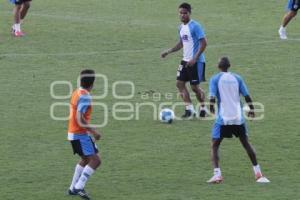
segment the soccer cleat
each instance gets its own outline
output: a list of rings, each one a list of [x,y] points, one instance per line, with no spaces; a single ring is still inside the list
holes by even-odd
[[[207,181],[207,183],[216,184],[222,183],[223,181],[223,177],[219,175],[214,175],[212,178]]]
[[[21,31],[15,31],[14,34],[15,37],[22,37],[26,35]]]
[[[200,109],[199,116],[201,118],[202,118],[206,117],[208,112],[206,108],[202,108],[204,109]]]
[[[73,196],[77,195],[77,193],[73,191],[75,190],[73,188],[72,190],[70,189],[69,188],[67,194],[71,196]]]
[[[278,31],[280,38],[280,39],[285,40],[287,39],[286,29],[282,27],[281,27]]]
[[[76,189],[74,188],[72,193],[74,193],[71,195],[77,195],[81,197],[83,199],[87,200],[91,200],[91,199],[88,195],[84,189]]]
[[[194,113],[190,110],[185,110],[185,112],[183,116],[182,114],[182,118],[188,118],[195,117],[195,113]]]
[[[263,176],[261,177],[255,181],[258,183],[270,183],[270,179],[269,181],[266,177]]]

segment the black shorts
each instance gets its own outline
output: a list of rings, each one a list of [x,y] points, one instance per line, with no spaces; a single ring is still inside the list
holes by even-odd
[[[228,138],[232,138],[234,134],[235,137],[247,137],[247,129],[246,124],[238,125],[221,125],[217,123],[215,123],[212,130],[212,137],[213,139]]]
[[[221,138],[232,138],[234,134],[235,137],[245,137],[246,135],[246,129],[244,125],[223,125],[222,127],[221,125],[220,135],[221,133]]]
[[[181,61],[181,62],[177,71],[177,80],[185,82],[190,82],[191,85],[197,85],[201,83],[199,82],[204,82],[205,80],[205,63],[201,62],[197,62],[195,65],[187,67],[186,64],[188,63],[185,61]]]
[[[30,0],[11,0],[12,3],[16,5],[20,5],[26,2],[32,1]]]
[[[78,154],[80,156],[90,156],[98,153],[98,149],[97,147],[91,138],[91,137],[88,136],[80,139],[70,141],[73,149],[73,153],[76,154]]]
[[[289,0],[288,4],[288,8],[289,10],[297,12],[299,10],[300,6],[300,0]]]

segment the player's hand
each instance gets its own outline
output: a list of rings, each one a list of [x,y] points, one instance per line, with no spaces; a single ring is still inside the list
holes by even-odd
[[[188,61],[186,65],[189,67],[195,65],[197,61],[196,59],[193,59],[189,61],[189,63]]]
[[[100,140],[101,136],[101,134],[99,132],[95,131],[95,133],[93,135],[95,139],[96,140]]]
[[[248,113],[248,117],[251,118],[255,118],[255,114],[254,110],[250,110]]]
[[[96,140],[100,140],[101,136],[101,133],[95,130],[93,132],[93,136],[95,139]]]
[[[165,58],[169,53],[167,49],[165,52],[164,50],[161,54],[161,58]]]

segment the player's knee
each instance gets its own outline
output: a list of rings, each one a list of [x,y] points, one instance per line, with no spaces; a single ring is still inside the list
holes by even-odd
[[[25,2],[23,5],[24,8],[29,9],[31,5],[30,2]]]
[[[197,87],[199,86],[193,85],[192,84],[191,88],[194,93],[198,93],[201,92],[199,88]]]
[[[15,11],[20,11],[22,7],[22,5],[15,5],[15,9],[14,7]]]
[[[95,156],[92,158],[93,164],[95,167],[96,168],[98,168],[101,164],[101,160],[99,156],[97,156],[99,155]]]
[[[291,11],[289,14],[290,17],[292,18],[296,16],[297,14],[297,12],[295,11]]]
[[[80,164],[81,166],[85,166],[89,163],[89,159],[85,157],[82,157],[80,161]]]
[[[211,147],[213,150],[218,150],[220,143],[218,142],[212,142]]]
[[[176,86],[179,90],[183,90],[184,89],[184,85],[181,83],[180,82],[176,82]]]
[[[101,164],[101,159],[99,159],[95,161],[95,165],[97,169]]]

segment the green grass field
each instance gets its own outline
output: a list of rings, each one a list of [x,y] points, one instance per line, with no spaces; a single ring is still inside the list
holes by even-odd
[[[249,123],[250,139],[257,151],[259,162],[264,173],[272,182],[267,185],[255,184],[251,164],[237,139],[224,141],[221,150],[221,166],[225,181],[222,185],[209,185],[205,182],[213,175],[209,157],[210,147],[210,131],[213,121],[194,120],[190,121],[176,121],[171,125],[162,124],[153,119],[151,107],[144,107],[140,112],[140,120],[119,121],[113,119],[112,110],[114,103],[119,102],[112,95],[112,85],[117,81],[132,81],[135,85],[134,97],[126,102],[135,103],[155,102],[157,106],[166,99],[142,99],[141,94],[170,93],[176,95],[175,79],[177,67],[181,56],[180,52],[170,56],[165,60],[159,59],[160,52],[176,43],[179,20],[177,14],[177,7],[181,1],[173,0],[164,1],[154,0],[91,0],[87,1],[77,0],[68,1],[50,0],[34,1],[22,29],[28,34],[23,38],[14,38],[9,35],[12,18],[12,6],[5,0],[0,0],[0,81],[1,89],[0,108],[1,112],[0,129],[0,195],[0,200],[49,200],[78,199],[69,197],[65,194],[71,180],[77,157],[72,155],[71,147],[66,138],[67,121],[56,121],[50,118],[50,106],[56,102],[66,103],[70,100],[56,100],[50,96],[50,84],[55,81],[70,81],[76,88],[76,79],[80,70],[87,67],[107,76],[109,85],[108,96],[98,102],[107,104],[109,117],[107,126],[103,127],[103,140],[99,142],[103,164],[100,170],[92,176],[86,188],[94,199],[109,200],[117,199],[140,200],[210,200],[214,199],[235,200],[271,199],[276,200],[300,200],[300,170],[300,135],[299,131],[300,95],[300,72],[299,65],[300,25],[299,20],[293,21],[287,30],[291,40],[279,41],[277,31],[283,14],[286,0],[253,1],[233,0],[189,0],[193,7],[193,18],[200,21],[205,28],[209,44],[206,54],[207,62],[207,78],[217,72],[216,65],[218,58],[223,55],[229,55],[233,65],[232,70],[243,75],[249,87],[254,101],[262,103],[265,107],[264,120]],[[94,114],[95,121],[103,121],[103,109],[97,107]],[[56,94],[65,95],[68,91],[65,86],[56,86]],[[57,116],[67,116],[68,110],[64,107],[55,111]],[[124,86],[118,90],[118,94],[128,95],[131,89]],[[103,88],[99,80],[94,94],[100,93]],[[183,113],[183,107],[178,107],[177,114]],[[180,98],[173,98],[171,102],[181,102]],[[207,94],[208,83],[202,85]]]

